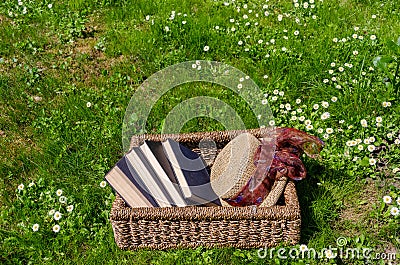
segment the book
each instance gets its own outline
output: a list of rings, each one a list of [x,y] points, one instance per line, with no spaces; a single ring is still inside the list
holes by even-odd
[[[162,146],[162,142],[146,141],[139,147],[153,168],[155,173],[165,189],[169,194],[175,206],[185,206],[188,204],[184,199],[177,181],[172,168],[166,156]]]
[[[159,206],[156,200],[143,188],[144,186],[139,176],[133,171],[129,169],[127,163],[125,155],[123,158],[119,160],[115,166],[106,174],[105,179],[109,184],[124,200],[130,207],[157,207]]]
[[[133,147],[132,149],[126,156],[130,170],[137,172],[144,185],[145,190],[152,195],[152,196],[157,202],[160,207],[170,207],[174,205],[174,202],[170,195],[168,191],[163,185],[157,174],[143,153],[140,147]]]
[[[202,157],[183,145],[171,139],[168,139],[162,143],[164,150],[181,188],[183,194],[189,203],[191,201],[196,204],[215,205],[221,205],[218,197],[213,190],[210,184],[210,176],[207,170],[207,166]]]

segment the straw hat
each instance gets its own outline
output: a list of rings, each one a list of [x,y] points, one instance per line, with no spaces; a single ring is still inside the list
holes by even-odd
[[[216,158],[212,167],[210,177],[211,185],[215,193],[222,199],[230,198],[236,195],[249,180],[255,172],[256,168],[253,161],[255,152],[260,144],[260,142],[256,137],[249,133],[243,133],[236,137],[223,148]],[[221,200],[223,206],[231,206],[223,200]]]

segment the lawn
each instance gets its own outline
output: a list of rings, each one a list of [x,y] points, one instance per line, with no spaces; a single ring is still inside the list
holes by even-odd
[[[400,13],[397,0],[314,0],[304,1],[180,0],[145,1],[141,0],[69,0],[54,2],[47,0],[3,0],[0,9],[0,264],[314,264],[396,264],[400,259],[400,98]],[[257,105],[273,114],[275,126],[298,128],[321,138],[326,144],[318,160],[303,158],[309,176],[296,184],[300,202],[302,218],[301,241],[295,248],[313,248],[319,251],[330,247],[367,248],[371,250],[371,259],[350,259],[340,255],[331,258],[283,257],[260,257],[258,249],[208,249],[204,248],[163,251],[122,251],[117,248],[109,220],[111,204],[115,196],[111,188],[102,184],[104,176],[124,153],[122,134],[125,111],[137,88],[155,73],[175,64],[195,60],[219,61],[239,69],[257,84],[265,98]],[[147,133],[161,133],[170,112],[179,104],[193,98],[206,96],[230,106],[240,117],[247,129],[258,127],[260,119],[238,93],[223,86],[201,82],[193,82],[170,89],[152,107],[146,126]],[[224,130],[227,125],[213,117],[196,117],[182,124],[181,132]]]

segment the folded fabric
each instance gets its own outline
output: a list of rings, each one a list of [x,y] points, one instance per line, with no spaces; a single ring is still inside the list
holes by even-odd
[[[213,188],[218,189],[217,194],[228,204],[232,206],[260,205],[270,192],[275,180],[282,176],[295,180],[299,180],[305,178],[306,174],[306,169],[300,158],[303,152],[314,159],[317,156],[325,144],[318,138],[296,129],[290,128],[276,128],[271,135],[273,139],[264,138],[261,142],[253,136],[249,134],[243,134],[238,136],[227,145],[216,158],[211,174],[211,179]],[[272,158],[268,160],[272,152]],[[218,180],[213,183],[213,180]]]

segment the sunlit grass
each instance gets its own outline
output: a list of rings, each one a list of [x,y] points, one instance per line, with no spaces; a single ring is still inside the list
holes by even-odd
[[[174,64],[191,60],[212,60],[224,62],[241,70],[257,83],[267,99],[275,118],[275,125],[294,127],[318,136],[327,143],[319,161],[304,159],[309,177],[297,185],[302,214],[301,243],[320,250],[336,243],[337,237],[346,236],[351,247],[370,247],[376,252],[392,252],[399,248],[399,196],[400,130],[399,101],[392,88],[383,81],[388,76],[372,63],[377,55],[395,55],[387,44],[388,39],[396,41],[400,34],[400,24],[397,1],[308,1],[206,1],[85,1],[71,0],[60,3],[45,1],[6,1],[0,4],[0,225],[0,264],[80,264],[230,264],[249,263],[260,264],[270,261],[257,258],[257,250],[209,249],[123,252],[116,247],[108,218],[114,196],[110,187],[99,187],[104,175],[123,154],[121,136],[122,125],[125,109],[138,86],[157,71]],[[187,99],[199,96],[218,98],[236,110],[248,128],[257,127],[257,119],[238,95],[225,88],[198,83],[180,86],[166,93],[153,108],[147,124],[148,132],[159,133],[166,115],[178,104]],[[224,125],[211,118],[202,117],[190,120],[182,127],[182,131],[207,131],[224,129]],[[337,260],[304,260],[305,263],[334,263],[363,264],[362,260]],[[298,260],[280,260],[281,264],[304,264]],[[52,209],[61,213],[61,218],[49,215]],[[388,64],[389,71],[395,72],[396,64]],[[55,192],[63,190],[64,202]]]

